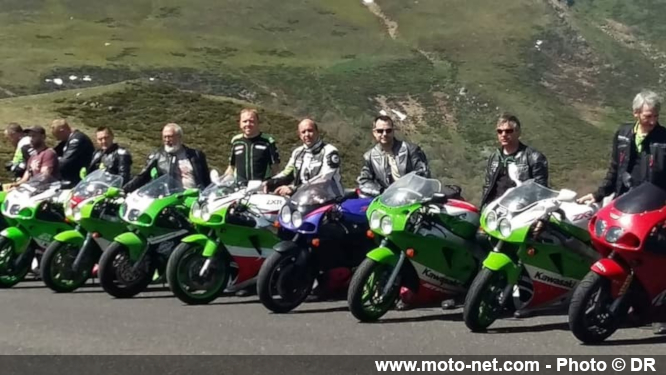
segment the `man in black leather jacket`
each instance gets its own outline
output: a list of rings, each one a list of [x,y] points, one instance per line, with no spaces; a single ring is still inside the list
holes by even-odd
[[[419,176],[430,178],[429,165],[425,154],[418,145],[395,139],[393,120],[387,116],[378,116],[373,122],[373,134],[377,142],[375,146],[364,154],[364,164],[358,177],[357,182],[362,193],[371,196],[376,196],[380,194],[394,182],[402,176],[415,171]]]
[[[147,163],[143,170],[124,186],[124,190],[128,192],[134,191],[151,180],[151,169],[156,168],[159,175],[169,174],[182,183],[184,188],[196,188],[203,189],[211,183],[209,169],[205,155],[202,151],[186,147],[183,143],[183,132],[181,126],[171,123],[164,127],[162,133],[163,147],[152,152],[148,157]]]
[[[93,154],[92,161],[88,169],[89,173],[99,169],[103,169],[112,174],[121,176],[124,182],[129,182],[131,175],[132,158],[131,154],[128,150],[114,142],[114,135],[111,129],[107,127],[99,127],[96,132],[96,139],[100,148]]]
[[[500,147],[494,152],[489,157],[486,171],[481,203],[482,207],[500,197],[509,189],[516,186],[515,180],[523,182],[532,178],[538,184],[548,187],[548,162],[546,157],[538,151],[520,142],[521,126],[517,117],[510,114],[505,114],[499,117],[496,127]]]
[[[91,140],[87,135],[76,129],[72,129],[65,119],[55,119],[51,125],[51,130],[54,137],[60,142],[54,149],[59,158],[59,165],[61,178],[67,187],[72,187],[80,181],[80,172],[82,168],[89,166],[95,149]]]

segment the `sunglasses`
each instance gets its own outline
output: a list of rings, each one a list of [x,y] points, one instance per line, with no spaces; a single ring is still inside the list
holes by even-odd
[[[496,129],[498,135],[505,134],[512,134],[514,133],[514,129]]]
[[[393,129],[374,129],[374,132],[378,134],[391,134],[393,131]]]

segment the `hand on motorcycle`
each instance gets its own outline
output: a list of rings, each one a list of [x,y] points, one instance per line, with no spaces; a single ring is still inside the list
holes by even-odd
[[[293,190],[288,186],[281,186],[276,189],[275,189],[274,193],[275,193],[282,196],[288,196],[292,194],[293,194]]]
[[[588,194],[579,198],[576,202],[579,204],[591,204],[596,202],[596,199],[595,199],[593,194],[591,193],[589,194]]]

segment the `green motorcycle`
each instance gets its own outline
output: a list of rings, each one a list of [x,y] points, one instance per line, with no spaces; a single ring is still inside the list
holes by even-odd
[[[2,205],[2,212],[4,216],[13,222],[12,226],[6,228],[0,232],[0,288],[9,288],[20,282],[30,270],[33,260],[40,257],[44,250],[52,241],[56,235],[73,229],[73,225],[66,220],[63,209],[62,196],[66,191],[61,190],[61,183],[50,176],[44,175],[38,175],[8,193]]]
[[[588,272],[591,265],[600,256],[591,246],[587,225],[598,209],[598,205],[582,205],[575,202],[576,193],[566,189],[559,191],[551,190],[530,180],[511,189],[484,209],[481,220],[482,227],[496,244],[483,263],[483,268],[476,277],[466,297],[463,316],[467,327],[474,332],[485,331],[505,310],[516,311],[516,315],[521,316],[540,310],[567,306],[574,289]]]
[[[448,194],[439,193],[442,188],[439,180],[423,178],[412,172],[398,180],[380,196],[373,200],[366,213],[370,224],[371,236],[381,238],[381,245],[370,252],[353,275],[348,294],[348,305],[351,313],[362,322],[375,321],[384,315],[397,301],[401,288],[405,287],[416,294],[416,300],[427,302],[437,302],[464,294],[477,272],[484,255],[483,250],[476,242],[479,218],[478,208],[459,199],[459,188],[452,188]]]
[[[58,233],[43,255],[41,263],[41,273],[42,279],[47,286],[54,291],[59,293],[72,292],[84,284],[92,274],[93,267],[98,261],[104,249],[110,244],[110,240],[127,231],[127,224],[122,221],[119,215],[120,199],[123,180],[120,176],[111,174],[102,170],[98,170],[87,176],[73,189],[65,205],[65,214],[70,221],[77,224],[75,229]]]
[[[182,184],[169,175],[163,175],[127,196],[124,203],[120,206],[119,213],[128,226],[129,231],[118,235],[102,254],[99,263],[99,279],[104,291],[117,298],[130,298],[145,290],[155,274],[163,276],[169,257],[176,246],[186,236],[196,232],[195,227],[188,221],[188,213],[198,194],[198,189],[184,189]]]
[[[261,181],[249,181],[247,188],[237,188],[233,177],[219,182],[214,182],[202,192],[199,198],[190,211],[190,220],[201,232],[185,237],[169,259],[167,266],[167,279],[172,292],[182,301],[188,304],[206,304],[220,296],[224,290],[234,291],[254,285],[261,266],[266,258],[274,252],[273,248],[280,240],[273,225],[279,211],[286,201],[285,197],[257,192],[261,185]]]

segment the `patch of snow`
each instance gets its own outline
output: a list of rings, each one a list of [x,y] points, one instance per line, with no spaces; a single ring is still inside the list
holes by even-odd
[[[53,82],[57,85],[61,85],[63,84],[63,80],[59,78],[55,78],[54,80],[53,78]]]
[[[154,77],[150,77],[149,80],[151,81],[155,81],[155,78]]]
[[[92,81],[92,79],[89,75],[85,75],[82,79],[84,81],[88,82]]]
[[[78,79],[78,77],[74,75],[70,75],[72,76],[69,76],[69,80],[73,81]]]
[[[407,117],[406,115],[396,110],[391,110],[393,113],[399,117],[401,121],[404,121]]]
[[[363,3],[366,4],[370,4],[374,2],[374,0],[363,0]]]
[[[45,82],[52,82],[52,79],[45,79]]]
[[[382,110],[378,113],[380,113],[380,115],[386,116],[389,114],[384,110]]]
[[[107,42],[103,45],[108,46],[112,45],[110,44],[112,43]]]

